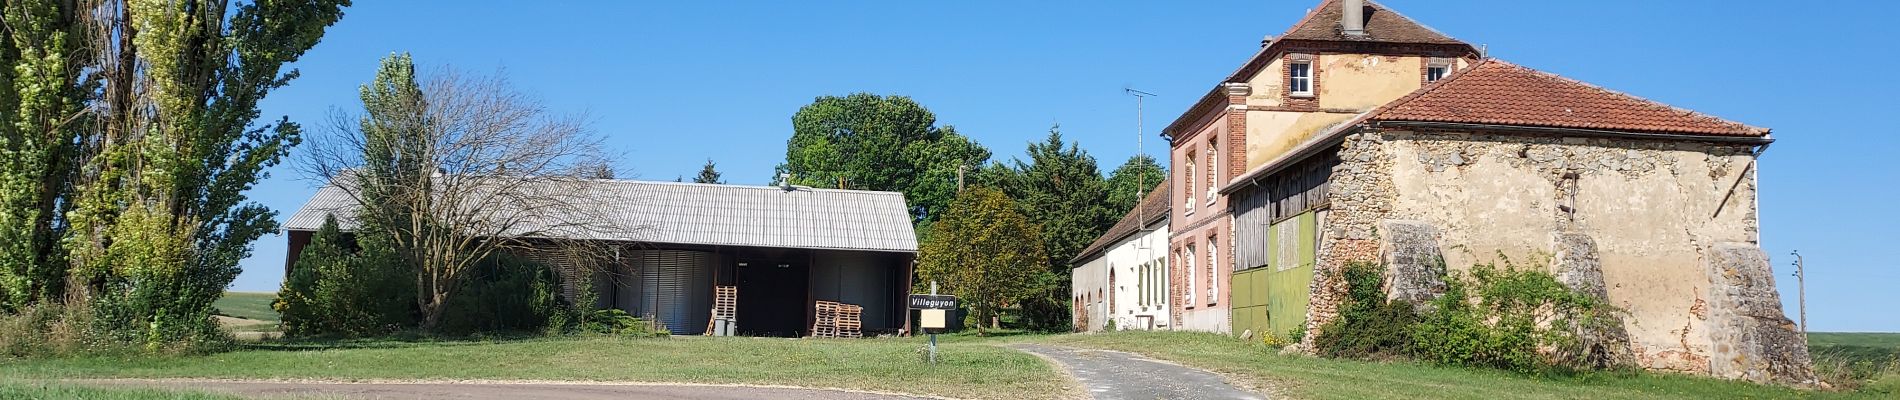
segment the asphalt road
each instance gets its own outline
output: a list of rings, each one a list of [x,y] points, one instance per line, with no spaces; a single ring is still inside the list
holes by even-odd
[[[507,400],[524,399],[587,400],[659,400],[663,399],[728,400],[778,399],[791,400],[880,400],[921,399],[916,397],[830,390],[770,387],[693,385],[511,383],[383,383],[305,382],[205,381],[163,380],[115,380],[88,382],[92,384],[153,387],[225,393],[248,398],[403,399]]]
[[[1216,374],[1121,352],[1079,349],[1031,344],[1020,344],[1012,347],[1051,359],[1058,363],[1083,385],[1091,398],[1098,400],[1138,399],[1142,400],[1165,399],[1192,400],[1265,400],[1264,396],[1235,387]]]

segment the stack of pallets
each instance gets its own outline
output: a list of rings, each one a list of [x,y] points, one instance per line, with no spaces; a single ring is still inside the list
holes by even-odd
[[[811,332],[811,337],[822,338],[862,338],[862,325],[861,321],[862,307],[857,305],[818,300],[815,304],[815,320]]]
[[[717,336],[732,336],[736,328],[736,286],[716,286],[714,303],[707,329],[706,335]]]

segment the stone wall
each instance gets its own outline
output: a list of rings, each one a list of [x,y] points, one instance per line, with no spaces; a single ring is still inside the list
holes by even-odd
[[[1719,243],[1757,246],[1756,186],[1751,145],[1680,141],[1563,137],[1546,134],[1508,134],[1374,130],[1346,138],[1332,181],[1332,210],[1314,283],[1308,337],[1333,316],[1343,288],[1332,276],[1346,262],[1380,260],[1381,222],[1406,219],[1436,228],[1446,266],[1457,271],[1482,262],[1549,267],[1572,286],[1605,297],[1625,311],[1629,358],[1640,367],[1770,382],[1809,383],[1812,375],[1806,353],[1794,354],[1801,336],[1783,324],[1770,273],[1749,274],[1735,282],[1726,271],[1767,270],[1765,256],[1759,264],[1711,261]]]

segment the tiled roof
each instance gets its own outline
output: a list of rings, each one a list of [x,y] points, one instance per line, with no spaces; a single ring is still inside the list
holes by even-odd
[[[602,226],[623,227],[616,230],[587,232],[570,238],[677,244],[910,252],[917,251],[917,242],[903,194],[892,192],[799,188],[789,191],[771,186],[725,185],[617,180],[587,180],[558,182],[563,190],[584,190],[596,207],[585,214],[604,220]],[[325,215],[335,215],[344,229],[353,229],[356,201],[342,189],[328,184],[284,223],[285,229],[315,231],[322,223]]]
[[[1094,258],[1111,246],[1125,238],[1136,233],[1145,226],[1159,220],[1168,218],[1172,201],[1169,200],[1169,182],[1164,180],[1144,197],[1139,204],[1101,236],[1086,247],[1072,260],[1072,264],[1079,264],[1086,260]]]
[[[1734,136],[1763,136],[1768,130],[1682,109],[1506,62],[1495,60],[1486,60],[1375,110],[1368,120],[1439,122],[1565,128],[1653,133]]]
[[[1343,11],[1340,0],[1326,0],[1280,37],[1284,40],[1346,41],[1367,42],[1447,44],[1465,44],[1372,1],[1365,1],[1365,37],[1344,36],[1341,23]]]

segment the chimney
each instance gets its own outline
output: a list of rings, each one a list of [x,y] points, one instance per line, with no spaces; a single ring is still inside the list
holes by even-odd
[[[1342,12],[1341,26],[1344,36],[1352,38],[1362,38],[1366,36],[1364,28],[1364,24],[1365,20],[1364,15],[1364,0],[1341,0]]]
[[[793,186],[790,181],[791,177],[791,174],[787,172],[788,173],[780,173],[780,181],[781,189],[785,191],[789,191],[793,190]]]

